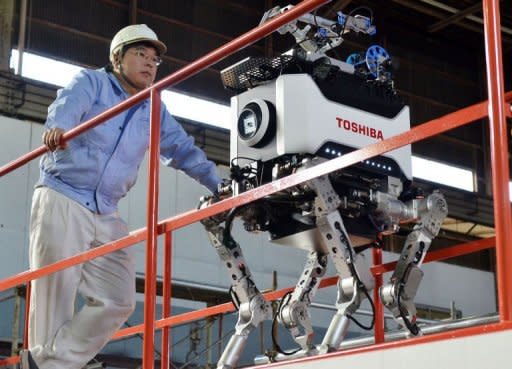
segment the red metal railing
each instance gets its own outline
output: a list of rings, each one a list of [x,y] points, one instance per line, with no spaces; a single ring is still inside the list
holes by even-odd
[[[147,228],[148,236],[146,246],[146,263],[144,317],[143,356],[143,368],[153,368],[154,364],[154,337],[155,329],[154,325],[155,317],[156,291],[157,249],[158,242],[157,238],[158,214],[159,174],[160,140],[160,124],[161,106],[160,91],[152,88],[151,93],[151,108],[150,113],[151,119],[150,142],[150,148],[148,174]]]
[[[509,161],[508,138],[506,120],[506,106],[504,98],[504,80],[502,60],[500,14],[498,0],[483,0],[484,25],[489,109],[488,113],[490,121],[491,160],[493,180],[494,210],[494,220],[496,233],[497,273],[499,311],[501,320],[508,321],[512,318],[512,295],[511,291],[512,283],[510,268],[512,257],[512,249],[506,245],[512,238],[512,225],[510,209],[509,186]]]
[[[67,132],[63,137],[63,142],[67,141],[149,97],[151,98],[151,126],[149,160],[147,227],[133,232],[127,237],[33,271],[27,271],[0,281],[0,291],[87,261],[147,239],[144,324],[117,331],[113,338],[125,337],[138,333],[144,333],[143,368],[150,369],[154,367],[153,349],[155,329],[163,329],[162,342],[162,368],[169,368],[169,327],[209,316],[234,310],[231,303],[170,317],[172,232],[180,228],[210,216],[264,197],[273,193],[392,150],[421,140],[489,116],[490,122],[496,238],[482,240],[429,253],[424,262],[440,260],[477,251],[495,246],[497,250],[497,274],[500,323],[439,334],[391,343],[384,343],[383,316],[383,307],[377,308],[375,339],[377,344],[372,348],[348,350],[342,354],[438,340],[511,328],[512,293],[510,283],[512,272],[507,266],[512,265],[512,252],[505,242],[511,239],[511,220],[508,190],[508,155],[506,123],[507,105],[512,99],[512,92],[504,94],[498,0],[483,0],[485,26],[489,100],[430,121],[392,138],[374,144],[307,170],[268,184],[200,210],[193,210],[157,223],[158,185],[159,131],[160,91],[191,76],[240,49],[262,38],[281,26],[330,0],[306,0],[293,9],[232,41],[98,116]],[[162,319],[155,321],[157,236],[165,234],[163,306]],[[0,177],[44,153],[47,149],[43,146],[0,168]],[[372,270],[377,282],[376,291],[382,282],[382,274],[393,269],[395,263],[382,264],[380,252],[375,250]],[[290,288],[265,294],[265,298],[272,300],[282,297]],[[337,277],[323,279],[320,287],[336,284]],[[18,361],[17,356],[1,361],[0,365],[12,364]],[[25,332],[25,346],[28,337]]]

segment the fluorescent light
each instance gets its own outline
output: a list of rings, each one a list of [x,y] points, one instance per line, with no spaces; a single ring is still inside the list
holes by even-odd
[[[66,86],[79,71],[84,68],[78,66],[52,59],[25,52],[23,53],[22,76],[32,79],[55,85],[61,87]],[[17,50],[12,50],[10,66],[17,72],[18,60],[19,55]]]
[[[166,91],[161,92],[162,100],[166,105],[172,115],[199,122],[227,129],[231,128],[230,127],[229,117],[230,107],[223,105],[172,91]]]
[[[224,105],[193,97],[180,93],[166,90],[161,93],[162,100],[172,115],[190,120],[199,122],[227,129],[230,127],[229,116],[229,106]],[[68,85],[72,79],[82,68],[78,66],[52,59],[25,52],[23,53],[22,76],[61,87]],[[18,50],[12,50],[10,65],[17,74],[18,56]]]
[[[457,188],[469,191],[475,191],[473,177],[473,171],[456,167],[439,162],[413,156],[412,159],[412,171],[413,177],[419,178],[438,183]]]

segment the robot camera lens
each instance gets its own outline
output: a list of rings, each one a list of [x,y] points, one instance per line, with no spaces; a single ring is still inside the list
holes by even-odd
[[[273,104],[265,100],[261,100],[257,99],[250,102],[243,108],[238,117],[237,127],[239,139],[250,147],[259,148],[264,146],[269,143],[271,139],[275,136],[276,128],[276,117],[275,108]]]

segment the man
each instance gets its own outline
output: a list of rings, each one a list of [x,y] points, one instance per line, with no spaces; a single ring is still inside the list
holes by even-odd
[[[60,143],[63,133],[115,105],[152,84],[166,47],[152,30],[143,24],[124,27],[114,37],[110,46],[110,64],[106,69],[81,71],[68,86],[59,91],[57,98],[49,109],[43,141],[50,151],[43,156],[40,165],[40,178],[36,186],[33,199],[30,230],[30,268],[35,269],[124,236],[128,234],[127,226],[117,212],[118,202],[135,183],[138,169],[149,144],[149,100],[145,101],[72,140],[66,144]],[[135,305],[135,275],[132,251],[128,248],[34,281],[32,287],[29,327],[29,350],[21,353],[22,368],[30,369],[80,369],[96,355],[132,313]],[[161,113],[161,157],[165,164],[183,171],[214,192],[220,180],[214,166],[164,107]],[[79,293],[86,302],[80,311],[74,312],[75,297]]]

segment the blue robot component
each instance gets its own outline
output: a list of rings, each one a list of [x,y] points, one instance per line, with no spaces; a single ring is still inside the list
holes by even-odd
[[[346,22],[347,16],[340,11],[338,12],[337,13],[337,21],[339,25],[344,26],[345,22]]]
[[[365,58],[363,57],[361,53],[353,53],[349,55],[346,60],[346,63],[356,66],[356,67],[366,62]]]
[[[317,34],[319,37],[323,38],[327,38],[329,36],[328,31],[327,29],[323,28],[319,28]]]
[[[365,55],[366,64],[370,73],[376,78],[379,78],[381,70],[381,66],[386,62],[390,61],[390,56],[388,52],[382,47],[378,45],[373,45],[367,49],[366,56]]]

